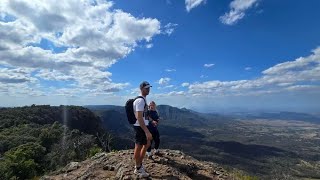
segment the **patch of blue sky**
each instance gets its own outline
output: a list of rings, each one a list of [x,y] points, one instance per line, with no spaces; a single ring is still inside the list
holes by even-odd
[[[39,70],[34,70],[36,71],[31,72],[31,76],[34,77],[35,77],[36,74],[39,73]]]
[[[69,47],[61,46],[55,46],[55,45],[52,41],[48,40],[49,39],[42,38],[40,42],[41,43],[33,43],[27,44],[30,46],[39,47],[45,50],[50,50],[54,53],[56,53],[56,54],[65,52],[68,48]]]
[[[90,3],[91,6],[96,6],[97,5],[97,1],[95,0],[91,0]]]
[[[0,69],[6,68],[11,69],[11,67],[1,64],[0,65]]]
[[[63,34],[62,32],[56,32],[55,35],[56,38],[60,38]]]
[[[12,22],[16,20],[16,17],[13,16],[5,13],[1,13],[0,11],[0,21],[5,22]]]
[[[319,81],[315,81],[309,80],[308,81],[304,81],[295,83],[292,85],[297,86],[320,86],[320,82]]]

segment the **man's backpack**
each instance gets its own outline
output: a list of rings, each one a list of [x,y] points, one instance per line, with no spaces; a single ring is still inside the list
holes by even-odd
[[[126,102],[125,107],[127,118],[129,123],[131,124],[135,124],[135,123],[137,120],[135,116],[134,110],[133,108],[133,104],[135,100],[139,98],[143,98],[145,103],[145,107],[146,107],[146,103],[145,99],[141,96],[139,96],[134,99],[130,99]]]

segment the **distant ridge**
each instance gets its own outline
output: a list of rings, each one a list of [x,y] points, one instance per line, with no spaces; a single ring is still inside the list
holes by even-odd
[[[320,116],[313,115],[313,114],[283,111],[275,112],[265,111],[267,112],[235,112],[227,114],[225,113],[204,113],[182,107],[184,108],[179,108],[168,105],[158,105],[157,107],[159,111],[161,116],[165,119],[169,119],[169,113],[171,119],[181,115],[182,117],[186,117],[186,119],[190,119],[190,117],[199,119],[204,120],[212,119],[225,121],[235,119],[243,119],[252,120],[256,119],[283,120],[294,120],[315,123],[320,123]],[[87,108],[93,110],[115,110],[120,112],[125,113],[124,106],[108,105],[86,105]]]
[[[109,105],[84,105],[86,106],[82,106],[87,108],[90,109],[94,109],[98,110],[102,109],[106,110],[119,108],[123,108],[123,106]]]
[[[284,112],[270,112],[252,113],[240,113],[234,114],[234,116],[243,119],[247,119],[251,120],[258,119],[279,120],[293,120],[309,122],[316,123],[320,123],[320,117],[318,117],[314,115],[304,113],[288,112],[282,111]]]

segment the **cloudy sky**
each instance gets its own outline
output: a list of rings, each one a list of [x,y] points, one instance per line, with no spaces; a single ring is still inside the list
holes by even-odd
[[[184,107],[206,112],[226,110],[283,110],[307,112],[320,112],[320,21],[319,0],[297,1],[283,0],[151,0],[132,1],[124,0],[107,1],[99,0],[68,0],[64,1],[24,0],[0,0],[0,106],[19,106],[35,104],[43,104],[58,105],[62,104],[83,105],[99,105],[103,104],[124,105],[126,100],[139,94],[138,84],[145,79],[153,85],[148,99],[153,100],[160,104],[166,104],[178,107]]]

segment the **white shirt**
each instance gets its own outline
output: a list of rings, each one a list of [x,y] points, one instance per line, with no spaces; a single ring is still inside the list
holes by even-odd
[[[145,99],[140,98],[137,98],[133,103],[133,108],[135,113],[135,115],[137,111],[141,111],[143,112],[143,116],[144,122],[146,126],[150,123],[149,122],[146,118],[145,115],[147,110],[147,106],[144,105],[146,105],[144,99],[146,100],[146,99],[147,98],[143,97]],[[140,126],[139,121],[138,123],[138,119],[134,125],[135,126]],[[146,106],[146,110],[145,108]]]

